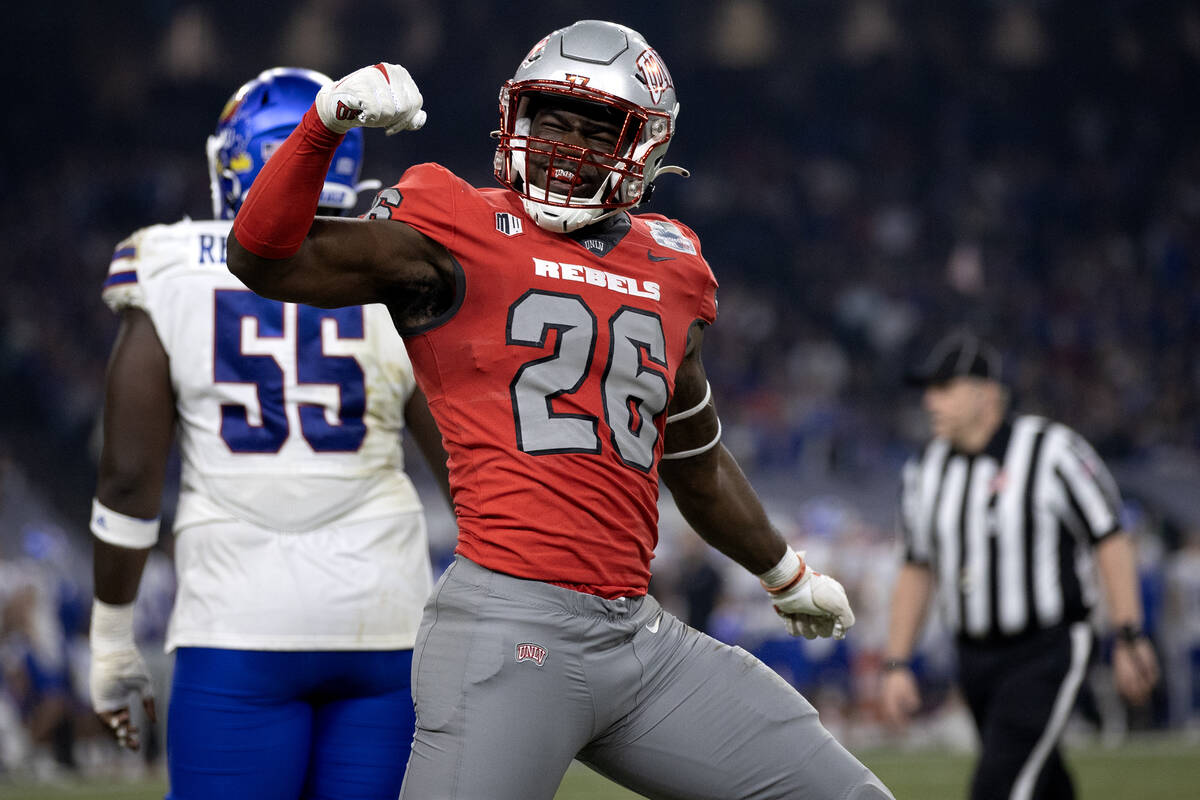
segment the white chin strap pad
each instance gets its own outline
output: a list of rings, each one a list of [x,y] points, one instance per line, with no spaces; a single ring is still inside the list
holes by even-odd
[[[551,205],[522,197],[522,202],[526,212],[538,226],[546,230],[559,233],[568,233],[593,223],[619,209],[609,209],[597,208],[577,209]]]

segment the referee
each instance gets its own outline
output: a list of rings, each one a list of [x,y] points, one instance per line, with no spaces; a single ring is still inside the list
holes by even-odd
[[[1141,628],[1142,614],[1132,539],[1119,528],[1119,495],[1113,479],[1090,445],[1068,427],[1042,417],[1010,413],[997,352],[970,332],[957,332],[942,340],[909,380],[922,387],[934,437],[903,469],[900,516],[905,556],[893,593],[881,698],[885,720],[900,727],[919,706],[919,694],[909,662],[935,588],[948,626],[956,635],[961,687],[981,738],[981,756],[972,780],[971,800],[1048,798],[1067,800],[1075,796],[1057,745],[1086,671],[1094,641],[1087,619],[1101,587],[1110,623],[1116,634],[1112,663],[1119,692],[1132,704],[1144,703],[1159,674],[1155,655]]]

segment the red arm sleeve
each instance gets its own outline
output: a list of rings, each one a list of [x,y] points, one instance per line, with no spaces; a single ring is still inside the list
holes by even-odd
[[[254,182],[234,221],[233,232],[238,242],[247,250],[263,258],[279,259],[292,256],[299,250],[316,214],[320,193],[334,153],[344,136],[333,133],[320,120],[314,106],[309,109],[298,126],[266,163]]]

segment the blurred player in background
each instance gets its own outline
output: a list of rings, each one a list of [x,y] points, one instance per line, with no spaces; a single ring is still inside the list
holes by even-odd
[[[674,84],[660,57],[636,31],[608,22],[584,21],[551,33],[530,51],[502,92],[496,174],[504,188],[475,189],[438,164],[413,166],[363,220],[315,219],[323,176],[345,136],[362,124],[395,132],[423,126],[422,98],[406,69],[386,63],[363,68],[321,92],[302,123],[266,167],[236,219],[229,264],[264,295],[329,306],[385,301],[405,341],[446,441],[459,530],[456,562],[444,574],[425,612],[413,671],[418,727],[402,796],[411,800],[549,800],[575,756],[630,789],[653,798],[828,798],[870,800],[891,796],[874,775],[832,738],[807,700],[762,663],[681,623],[646,593],[657,530],[660,475],[687,521],[709,542],[759,577],[792,635],[840,637],[855,619],[840,583],[809,568],[774,529],[755,493],[724,446],[700,354],[705,328],[716,319],[715,280],[690,229],[663,216],[627,214],[650,193],[656,174],[683,171],[662,163],[678,114]]]
[[[102,298],[122,319],[108,370],[103,447],[93,511],[95,601],[91,626],[93,706],[123,746],[137,750],[140,735],[129,712],[130,694],[140,694],[150,721],[156,717],[146,669],[132,637],[133,604],[147,554],[157,538],[164,476],[174,431],[178,430],[183,467],[174,531],[178,589],[165,647],[176,652],[167,739],[170,798],[375,798],[393,800],[399,791],[414,729],[409,670],[420,614],[432,582],[422,505],[402,465],[401,430],[409,429],[437,478],[445,484],[445,452],[403,345],[383,305],[328,310],[265,299],[250,292],[224,265],[230,221],[263,165],[299,121],[328,77],[305,69],[276,68],[242,86],[226,105],[208,145],[215,218],[142,228],[117,247]],[[355,207],[362,156],[361,131],[338,146],[316,193],[326,213],[338,214]]]
[[[935,588],[949,626],[958,636],[959,680],[981,737],[981,756],[972,781],[971,800],[1068,800],[1075,794],[1057,746],[1091,658],[1093,635],[1087,619],[1099,596],[1094,571],[1098,570],[1115,639],[1113,663],[1118,690],[1133,704],[1144,703],[1159,674],[1155,653],[1144,633],[1133,539],[1120,528],[1120,502],[1115,482],[1090,445],[1066,426],[1041,417],[1011,413],[997,350],[973,334],[960,330],[941,340],[910,379],[922,388],[935,438],[904,468],[901,514],[905,559],[894,588],[881,701],[887,721],[901,727],[921,703],[910,661]]]

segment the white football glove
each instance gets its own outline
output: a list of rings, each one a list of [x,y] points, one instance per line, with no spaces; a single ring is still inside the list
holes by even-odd
[[[91,658],[89,674],[89,685],[93,708],[99,713],[116,711],[128,708],[130,695],[135,694],[144,702],[153,698],[151,680],[145,662],[134,641],[133,628],[133,605],[115,606],[94,600],[90,632]]]
[[[405,68],[396,64],[380,63],[372,66],[361,68],[336,82],[322,87],[315,98],[317,112],[324,125],[335,133],[343,134],[355,127],[383,127],[389,135],[406,130],[419,130],[426,122],[426,113],[422,110],[423,98],[415,83]]]
[[[774,577],[773,586],[764,581],[763,585],[771,596],[775,610],[784,620],[789,634],[810,639],[830,637],[842,639],[855,620],[843,586],[833,578],[815,571],[805,564],[802,551],[796,555],[796,569],[790,576]]]

